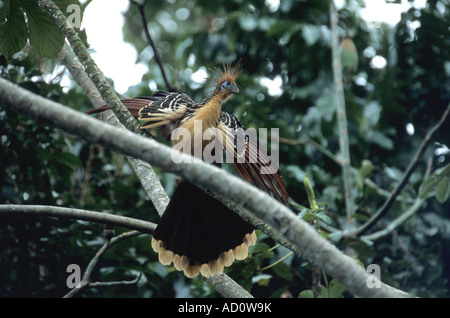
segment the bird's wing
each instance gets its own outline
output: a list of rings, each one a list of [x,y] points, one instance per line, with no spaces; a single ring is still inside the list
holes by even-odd
[[[175,92],[158,91],[150,97],[142,98],[147,101],[147,104],[139,110],[138,115],[139,115],[138,120],[149,122],[143,125],[142,128],[150,128],[159,126],[178,121],[184,117],[189,108],[196,103],[191,98],[184,94]]]
[[[222,134],[221,139],[224,151],[229,158],[233,158],[233,163],[236,169],[243,179],[273,195],[281,202],[289,204],[289,197],[278,168],[278,163],[267,155],[267,151],[259,141],[256,135],[249,130],[246,130],[236,117],[223,111],[220,116],[218,125],[217,127]]]
[[[133,116],[138,117],[138,120],[146,122],[141,128],[150,128],[164,125],[171,122],[175,122],[183,118],[187,112],[195,103],[191,98],[184,94],[176,92],[157,91],[150,97],[140,97],[122,100],[122,102],[126,108],[130,111]],[[110,108],[106,105],[87,112],[88,114],[99,113]]]

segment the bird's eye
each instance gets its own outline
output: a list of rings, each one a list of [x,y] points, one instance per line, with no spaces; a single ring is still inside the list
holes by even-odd
[[[230,83],[232,82],[228,80],[228,81],[222,83],[221,88],[224,89],[230,87],[232,83]]]

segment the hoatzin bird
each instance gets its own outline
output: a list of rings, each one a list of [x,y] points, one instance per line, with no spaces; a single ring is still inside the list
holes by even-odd
[[[152,247],[158,254],[160,263],[168,266],[173,262],[176,270],[182,270],[187,277],[194,277],[200,274],[206,277],[223,272],[224,266],[230,266],[235,259],[242,260],[248,256],[248,247],[255,244],[256,236],[253,227],[204,190],[199,188],[187,180],[180,180],[152,238]],[[240,62],[233,69],[230,64],[224,65],[224,70],[214,69],[216,77],[212,78],[214,90],[209,97],[197,103],[183,93],[158,91],[150,97],[139,97],[122,101],[125,107],[143,123],[141,127],[146,129],[175,123],[176,127],[187,129],[192,138],[187,138],[193,148],[195,138],[202,138],[202,150],[213,140],[204,141],[201,135],[207,128],[216,128],[216,140],[220,138],[222,150],[236,160],[232,161],[240,175],[249,182],[273,195],[280,201],[287,204],[289,199],[279,171],[270,168],[268,156],[256,138],[249,138],[249,135],[244,135],[244,128],[235,116],[222,111],[222,104],[239,91],[235,81],[240,72]],[[101,112],[108,109],[106,105],[87,112],[89,114]],[[238,149],[236,139],[238,137],[245,141],[243,149]],[[195,121],[201,121],[202,131],[195,130]],[[261,173],[261,168],[269,168],[269,173]],[[181,140],[172,141],[174,147]],[[250,160],[252,156],[255,160]]]

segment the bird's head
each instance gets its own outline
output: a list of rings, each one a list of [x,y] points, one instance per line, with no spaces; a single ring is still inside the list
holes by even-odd
[[[214,87],[214,91],[213,94],[222,98],[223,101],[229,98],[234,94],[239,93],[239,89],[236,84],[235,80],[242,70],[240,68],[241,64],[239,59],[235,67],[231,67],[231,63],[223,64],[223,70],[218,68],[210,69],[216,76],[212,78],[208,78],[214,83],[210,86]]]

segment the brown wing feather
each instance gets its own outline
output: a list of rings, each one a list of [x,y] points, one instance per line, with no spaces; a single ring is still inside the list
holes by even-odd
[[[124,105],[130,112],[133,116],[137,117],[140,109],[145,106],[148,105],[149,101],[145,99],[136,98],[132,99],[126,99],[121,101]],[[102,112],[110,109],[109,105],[104,105],[86,112],[86,114],[93,114]]]
[[[267,151],[259,142],[256,136],[245,130],[242,125],[236,117],[223,111],[219,119],[218,129],[222,132],[222,136],[224,151],[235,159],[233,163],[237,171],[243,179],[262,189],[268,193],[273,195],[281,202],[289,204],[289,197],[282,179],[281,173],[273,168],[271,164],[271,160],[267,155]],[[261,173],[262,168],[269,169],[269,173]]]

